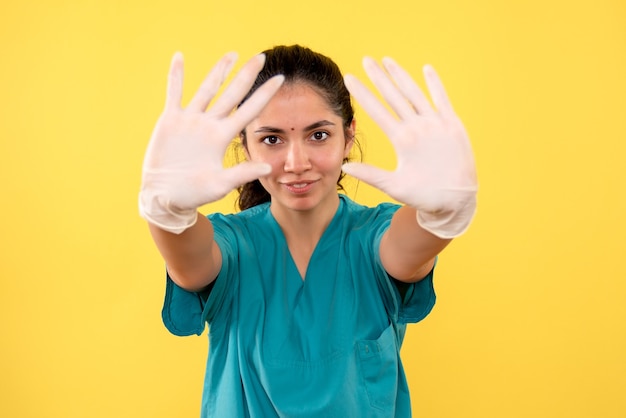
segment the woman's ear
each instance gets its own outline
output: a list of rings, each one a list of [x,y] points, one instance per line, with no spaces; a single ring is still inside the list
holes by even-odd
[[[345,131],[345,138],[346,140],[344,154],[344,158],[347,158],[354,144],[355,132],[356,120],[353,118],[349,126]]]

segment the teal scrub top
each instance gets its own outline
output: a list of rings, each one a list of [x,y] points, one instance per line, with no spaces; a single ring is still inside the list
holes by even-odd
[[[384,270],[379,255],[380,241],[399,205],[385,203],[372,208],[357,204],[344,195],[340,195],[340,206],[313,252],[304,281],[300,276],[288,249],[282,230],[271,214],[268,203],[231,215],[214,214],[209,216],[215,231],[214,237],[222,252],[222,268],[210,291],[199,293],[185,291],[167,278],[166,295],[162,314],[165,325],[175,335],[201,334],[208,322],[209,350],[202,404],[202,417],[386,417],[411,417],[411,408],[408,387],[399,354],[407,323],[418,322],[430,312],[435,302],[432,271],[424,280],[407,286],[402,297],[393,280]]]

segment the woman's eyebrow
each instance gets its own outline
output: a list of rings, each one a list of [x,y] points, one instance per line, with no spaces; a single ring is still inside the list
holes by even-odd
[[[317,122],[316,122],[304,128],[303,131],[307,131],[311,130],[324,126],[332,125],[333,126],[336,124],[332,122],[327,120],[322,120]]]
[[[286,132],[282,129],[269,126],[264,126],[260,127],[253,132],[257,133],[282,133]]]
[[[258,133],[274,133],[281,134],[285,133],[285,130],[280,128],[269,126],[261,126],[253,132]],[[309,131],[323,126],[336,125],[332,122],[327,120],[322,120],[311,124],[302,129],[305,131]]]

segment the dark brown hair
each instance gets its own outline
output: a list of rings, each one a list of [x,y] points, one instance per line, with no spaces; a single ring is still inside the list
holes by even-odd
[[[350,94],[345,86],[342,73],[336,63],[329,58],[310,49],[299,45],[277,46],[264,52],[266,59],[264,67],[260,72],[250,90],[239,105],[246,101],[261,85],[272,77],[281,74],[285,76],[284,84],[305,83],[314,89],[323,97],[334,113],[342,118],[345,134],[347,132],[352,122],[354,115]],[[270,201],[271,197],[258,180],[254,180],[241,186],[237,189],[239,193],[237,201],[240,210],[244,210],[265,202]],[[245,149],[247,143],[245,128],[240,134],[241,144]],[[337,190],[344,190],[341,181],[345,175],[342,171],[337,181]]]

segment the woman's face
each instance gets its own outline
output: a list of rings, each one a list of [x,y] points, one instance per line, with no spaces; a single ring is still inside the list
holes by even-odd
[[[309,211],[320,207],[327,208],[336,207],[338,197],[336,186],[344,158],[348,155],[353,142],[354,121],[350,127],[347,140],[344,131],[342,118],[333,112],[323,97],[305,83],[296,83],[283,86],[262,111],[246,128],[247,147],[246,152],[248,159],[267,163],[273,168],[270,174],[259,179],[264,188],[271,194],[273,210],[290,209],[300,211]]]

